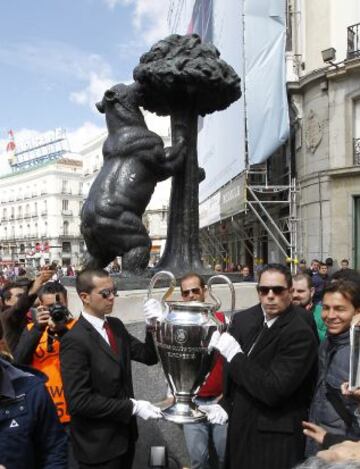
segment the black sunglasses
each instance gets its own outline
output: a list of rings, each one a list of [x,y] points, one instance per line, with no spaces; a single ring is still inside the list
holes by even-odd
[[[103,299],[107,299],[108,298],[112,295],[115,297],[117,297],[118,296],[116,287],[113,289],[104,289],[98,292],[98,294],[102,296]]]
[[[274,295],[281,295],[284,291],[288,290],[288,287],[280,286],[258,286],[257,289],[259,293],[259,294],[264,296],[268,294],[270,291],[271,290],[272,291]]]
[[[186,298],[187,297],[192,293],[196,295],[199,295],[201,292],[201,288],[199,287],[194,287],[196,288],[191,288],[186,290],[182,290],[181,292],[182,296]]]

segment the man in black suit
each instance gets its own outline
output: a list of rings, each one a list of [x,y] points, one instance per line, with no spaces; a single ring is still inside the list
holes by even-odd
[[[81,469],[131,469],[137,434],[135,415],[145,419],[162,417],[159,409],[146,401],[137,401],[133,399],[133,390],[131,370],[131,359],[150,365],[157,364],[157,356],[151,334],[147,330],[145,344],[129,334],[124,325],[119,319],[105,316],[112,312],[116,292],[113,281],[105,270],[85,270],[77,276],[76,287],[83,304],[83,311],[77,323],[62,339],[60,352],[61,368],[65,394],[71,418],[71,434],[75,455]]]
[[[209,421],[224,422],[229,414],[228,444],[225,467],[231,469],[290,469],[304,458],[304,437],[301,423],[306,417],[316,377],[317,340],[311,327],[299,312],[297,307],[292,305],[292,279],[289,270],[280,264],[270,264],[263,269],[259,276],[258,290],[260,303],[252,308],[237,313],[234,317],[229,333],[220,334],[215,332],[210,343],[210,347],[215,347],[227,360],[226,387],[222,404],[208,412]]]

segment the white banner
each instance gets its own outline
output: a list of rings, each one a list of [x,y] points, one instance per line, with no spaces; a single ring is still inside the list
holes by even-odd
[[[249,153],[249,164],[255,164],[263,162],[288,139],[289,132],[288,105],[286,91],[286,71],[285,52],[286,30],[286,0],[245,0],[245,45],[246,93]]]
[[[199,197],[200,201],[204,200],[237,175],[245,168],[245,133],[244,100],[243,96],[226,110],[207,115],[203,120],[203,124],[198,136],[198,152],[199,164],[206,170],[206,179],[200,184]],[[243,78],[243,60],[241,44],[243,40],[242,19],[242,2],[238,0],[213,0],[213,43],[221,53],[220,57],[233,67],[239,76]],[[243,93],[243,80],[240,86]]]
[[[248,137],[249,164],[254,164],[263,162],[286,141],[289,133],[289,123],[286,90],[285,55],[286,23],[285,25],[286,0],[172,0],[169,21],[170,32],[182,34],[193,32],[197,33],[206,41],[212,42],[219,50],[222,58],[235,69],[241,79],[242,97],[224,111],[212,113],[199,121],[198,148],[199,165],[206,170],[206,178],[200,185],[200,203],[217,191],[246,168],[245,153],[245,106],[244,93],[246,97],[246,110]]]
[[[245,137],[244,101],[243,97],[225,110],[208,115],[203,119],[199,119],[198,148],[198,154],[199,166],[204,168],[206,172],[206,179],[200,184],[199,193],[199,201],[203,201],[243,170],[245,166]],[[243,40],[242,21],[242,14],[243,2],[238,0],[187,0],[179,3],[174,2],[170,16],[170,31],[182,34],[193,32],[199,34],[204,42],[211,42],[219,49],[221,58],[234,68],[241,78],[243,74],[243,63],[242,44]],[[240,85],[243,91],[243,84]]]

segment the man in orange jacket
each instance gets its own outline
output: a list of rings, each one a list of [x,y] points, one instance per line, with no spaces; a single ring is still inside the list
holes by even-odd
[[[70,416],[68,412],[64,394],[62,379],[60,369],[60,340],[73,326],[76,322],[67,308],[67,292],[64,286],[57,282],[48,282],[39,290],[38,295],[40,302],[40,306],[36,309],[34,322],[28,324],[21,336],[18,344],[14,352],[14,357],[17,364],[25,365],[29,365],[43,372],[48,378],[46,386],[53,401],[56,407],[60,421],[68,433],[68,425],[70,421]],[[70,468],[73,460],[73,459],[70,451],[69,458]]]

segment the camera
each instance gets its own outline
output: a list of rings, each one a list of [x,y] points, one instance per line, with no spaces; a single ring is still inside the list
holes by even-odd
[[[70,315],[70,313],[67,307],[60,303],[59,299],[59,295],[57,293],[56,297],[56,301],[53,305],[49,306],[49,313],[52,320],[56,323],[67,322],[68,319]]]

